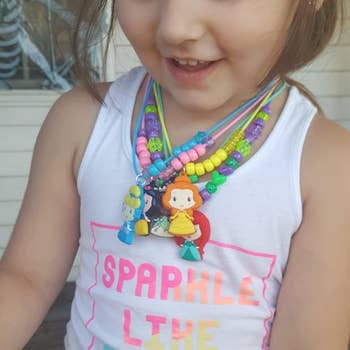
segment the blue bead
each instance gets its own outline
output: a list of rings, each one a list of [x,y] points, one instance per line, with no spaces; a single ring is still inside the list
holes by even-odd
[[[150,176],[157,176],[159,173],[160,172],[157,167],[153,164],[148,167],[148,172]]]
[[[187,143],[185,143],[185,144],[181,146],[181,150],[184,152],[188,152],[186,151],[190,150],[189,144]]]
[[[200,131],[201,132],[197,132],[195,136],[195,141],[196,139],[197,144],[201,144],[204,143],[205,138],[208,136],[206,132]]]
[[[157,159],[154,163],[155,167],[160,171],[164,170],[166,167],[166,166],[165,162],[161,159]]]
[[[188,142],[188,144],[190,148],[190,149],[194,148],[197,144],[196,140],[194,138],[192,139]]]
[[[182,151],[180,147],[177,147],[173,148],[173,155],[177,157],[178,155],[182,153]]]

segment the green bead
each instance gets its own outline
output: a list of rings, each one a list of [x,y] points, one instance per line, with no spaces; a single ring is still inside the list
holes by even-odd
[[[205,186],[207,190],[210,194],[214,194],[217,190],[217,185],[216,185],[212,182],[208,182]]]
[[[197,183],[198,181],[198,176],[195,174],[191,175],[190,174],[189,178],[192,183]]]
[[[242,153],[243,156],[245,157],[249,155],[251,151],[251,145],[248,140],[241,140],[237,145],[236,150]]]
[[[216,185],[217,186],[224,184],[226,182],[227,178],[226,176],[219,173],[218,171],[214,171],[212,174],[212,183]]]
[[[231,157],[230,157],[226,160],[225,164],[226,162],[226,165],[232,167],[233,169],[237,169],[239,166],[239,162],[235,159]]]
[[[164,183],[165,182],[161,179],[157,179],[156,182],[156,186],[158,187],[162,187]]]
[[[155,113],[156,115],[157,111],[157,107],[154,105],[147,105],[145,109],[145,112],[146,114],[151,113]]]
[[[158,137],[154,137],[149,140],[147,145],[148,149],[151,153],[158,152],[160,152],[162,150],[163,146],[162,140]]]
[[[269,117],[269,116],[266,112],[262,111],[258,112],[258,113],[256,117],[259,118],[263,119],[264,121],[268,121]]]

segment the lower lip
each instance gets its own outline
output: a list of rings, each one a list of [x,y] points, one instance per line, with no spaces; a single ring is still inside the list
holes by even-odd
[[[175,65],[172,59],[166,59],[167,66],[170,72],[176,80],[182,83],[189,84],[197,83],[200,82],[212,74],[213,72],[217,67],[220,61],[216,61],[212,63],[208,66],[204,68],[194,71],[188,71],[179,67]]]

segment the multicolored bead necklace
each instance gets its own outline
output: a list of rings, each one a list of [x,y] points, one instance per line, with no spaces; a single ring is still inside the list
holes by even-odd
[[[270,102],[282,92],[287,85],[275,79],[264,89],[254,97],[226,117],[206,132],[200,131],[186,143],[178,147],[172,148],[165,125],[162,100],[159,85],[149,78],[142,108],[135,126],[133,141],[133,166],[137,176],[135,185],[131,187],[124,200],[123,213],[124,222],[118,234],[118,239],[127,244],[132,244],[135,234],[145,236],[151,233],[162,237],[173,237],[175,241],[180,247],[180,258],[191,261],[199,261],[203,259],[204,248],[209,239],[210,233],[210,224],[208,218],[198,210],[226,181],[228,176],[234,173],[244,158],[250,154],[252,145],[261,135],[270,113]],[[200,158],[215,145],[215,141],[229,132],[224,142],[209,158],[199,162]],[[194,183],[207,173],[211,173],[211,179],[200,192]],[[136,158],[138,158],[141,169],[139,169]]]

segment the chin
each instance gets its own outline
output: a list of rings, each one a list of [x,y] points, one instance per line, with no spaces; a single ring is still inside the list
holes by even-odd
[[[189,111],[194,113],[215,111],[224,105],[226,101],[223,97],[217,98],[209,96],[197,96],[193,95],[188,95],[183,98],[180,97],[176,98],[177,103],[181,105],[185,109]]]

